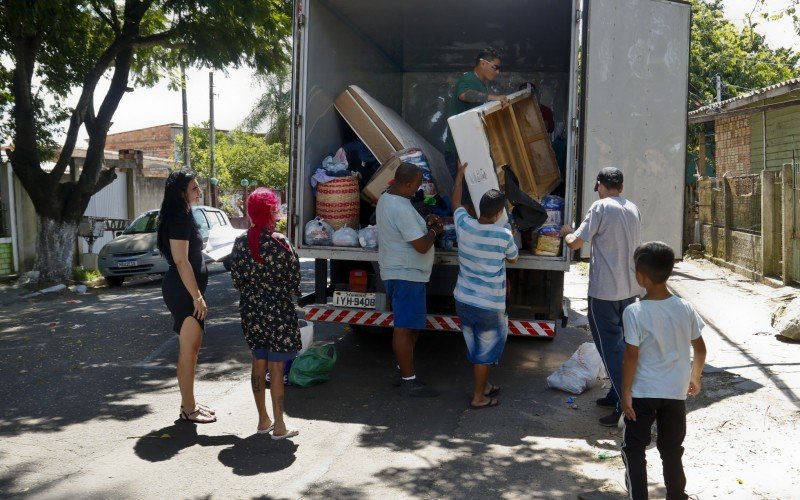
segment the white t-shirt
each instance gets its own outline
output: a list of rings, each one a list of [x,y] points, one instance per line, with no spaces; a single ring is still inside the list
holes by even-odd
[[[410,242],[423,237],[428,232],[426,222],[413,206],[408,198],[387,193],[380,195],[376,210],[376,218],[378,233],[378,246],[380,273],[382,280],[394,279],[427,283],[430,277],[434,259],[434,250],[433,246],[424,254],[417,252]]]
[[[594,201],[585,218],[575,233],[578,238],[591,243],[588,296],[601,300],[614,301],[623,300],[642,295],[642,290],[636,282],[633,255],[635,250],[640,243],[641,216],[635,204],[623,198],[615,196]]]
[[[626,343],[639,348],[637,368],[632,387],[632,396],[636,398],[660,398],[682,400],[686,399],[691,373],[691,341],[700,337],[704,323],[688,302],[675,296],[662,300],[641,300],[628,306],[623,313],[624,337]]]

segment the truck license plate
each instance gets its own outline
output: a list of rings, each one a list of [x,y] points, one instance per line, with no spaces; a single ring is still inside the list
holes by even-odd
[[[341,291],[335,291],[333,297],[333,305],[341,307],[354,307],[370,309],[375,309],[375,293],[365,293]]]
[[[117,262],[117,266],[120,267],[134,267],[138,265],[138,260],[132,259],[128,260],[121,260]]]

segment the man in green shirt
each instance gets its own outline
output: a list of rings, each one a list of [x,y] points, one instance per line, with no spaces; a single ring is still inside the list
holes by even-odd
[[[506,96],[490,94],[488,87],[488,82],[493,80],[499,75],[501,62],[498,52],[492,48],[486,48],[477,55],[474,67],[471,71],[464,73],[458,80],[450,100],[448,117],[458,114],[490,101],[498,101],[507,102]],[[458,161],[455,144],[452,137],[452,133],[448,128],[448,134],[445,144],[445,160],[450,173],[455,177]]]

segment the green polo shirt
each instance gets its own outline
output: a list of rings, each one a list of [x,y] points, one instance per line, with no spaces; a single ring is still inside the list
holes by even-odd
[[[488,94],[488,86],[481,80],[477,76],[474,71],[467,71],[458,80],[455,86],[453,94],[450,101],[448,118],[478,106],[483,103],[470,103],[461,100],[457,97],[469,89]],[[454,142],[452,138],[452,133],[448,128],[448,135],[445,144],[445,152],[455,152],[456,150]]]

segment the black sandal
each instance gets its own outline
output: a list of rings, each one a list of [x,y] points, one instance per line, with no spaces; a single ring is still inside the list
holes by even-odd
[[[194,412],[188,413],[181,408],[179,416],[181,420],[187,421],[195,423],[213,423],[217,420],[215,416],[204,412],[201,408],[197,408]]]

